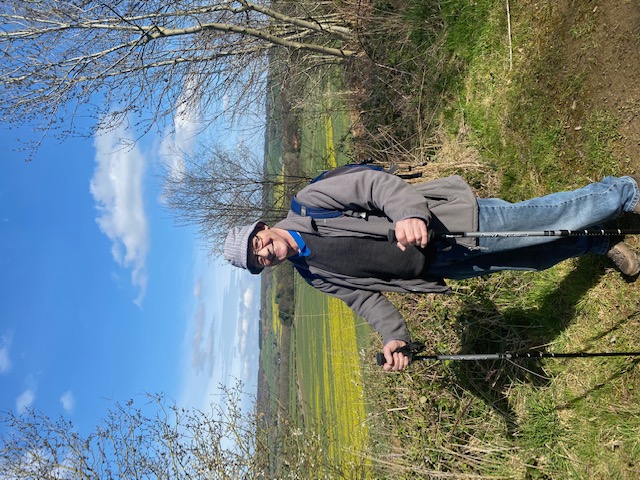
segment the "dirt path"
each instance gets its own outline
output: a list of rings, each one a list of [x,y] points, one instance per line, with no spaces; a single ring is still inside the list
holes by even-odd
[[[602,0],[598,1],[574,0],[561,0],[557,8],[556,42],[561,50],[559,70],[561,74],[583,79],[582,96],[571,103],[578,117],[581,111],[600,111],[618,119],[618,131],[621,137],[613,143],[613,153],[628,165],[633,171],[627,173],[640,173],[640,3],[635,0]]]

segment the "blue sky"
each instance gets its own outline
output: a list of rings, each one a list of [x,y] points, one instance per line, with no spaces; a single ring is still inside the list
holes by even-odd
[[[237,378],[245,382],[248,391],[255,391],[258,360],[258,339],[259,279],[212,259],[190,227],[177,227],[163,205],[160,184],[161,162],[175,162],[170,152],[192,148],[196,140],[194,125],[176,119],[173,135],[144,137],[134,148],[122,149],[119,141],[132,135],[123,129],[86,139],[73,139],[60,144],[46,141],[33,161],[24,162],[24,154],[13,151],[16,139],[30,135],[26,130],[0,130],[2,157],[0,169],[0,264],[2,273],[0,303],[0,410],[21,412],[29,406],[52,416],[63,415],[86,432],[96,425],[111,402],[138,398],[141,394],[163,392],[184,405],[205,408],[216,399],[219,384],[233,384]]]

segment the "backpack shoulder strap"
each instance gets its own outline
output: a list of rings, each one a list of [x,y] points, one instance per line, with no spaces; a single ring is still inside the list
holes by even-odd
[[[295,194],[291,201],[290,209],[298,215],[310,217],[314,219],[321,219],[336,218],[344,215],[363,218],[367,217],[366,212],[357,212],[350,210],[346,211],[311,207],[304,205],[299,201]],[[308,183],[312,184],[325,179],[352,172],[366,169],[383,171],[383,167],[361,163],[356,164],[350,164],[339,167],[335,169],[323,172]]]

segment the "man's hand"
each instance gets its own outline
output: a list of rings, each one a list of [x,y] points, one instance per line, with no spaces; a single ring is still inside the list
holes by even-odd
[[[399,340],[391,340],[383,347],[383,352],[386,362],[383,366],[383,370],[388,371],[397,371],[402,370],[408,366],[409,362],[409,358],[400,352],[392,353],[397,349],[406,345],[406,342]]]
[[[397,242],[396,246],[405,252],[407,245],[414,245],[421,248],[426,248],[428,241],[428,237],[427,226],[424,220],[417,218],[409,218],[398,221],[395,226],[395,234]]]

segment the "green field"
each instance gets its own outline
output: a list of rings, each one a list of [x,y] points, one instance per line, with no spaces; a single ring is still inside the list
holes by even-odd
[[[316,429],[321,428],[326,437],[327,450],[334,462],[355,467],[361,465],[361,460],[357,455],[369,443],[368,430],[366,423],[367,410],[363,393],[361,362],[358,345],[362,345],[368,341],[371,330],[349,310],[343,302],[326,296],[299,280],[296,286],[296,313],[293,340],[296,346],[295,367],[295,380],[301,401],[303,418]]]
[[[366,420],[367,412],[363,391],[361,364],[361,352],[369,346],[372,329],[363,320],[358,318],[341,301],[328,297],[309,286],[297,275],[295,286],[295,320],[289,336],[285,333],[289,330],[278,321],[278,306],[275,300],[275,286],[271,285],[266,292],[266,317],[271,319],[266,340],[263,344],[262,360],[272,393],[272,410],[286,403],[289,414],[301,428],[323,432],[323,443],[328,457],[319,461],[332,464],[358,475],[366,463],[359,455],[370,442]],[[300,145],[297,159],[309,176],[351,161],[347,148],[350,131],[346,107],[340,98],[338,78],[330,74],[313,83],[300,116]],[[271,173],[285,172],[282,144],[276,139],[269,143],[267,167]],[[289,360],[288,378],[282,378],[286,373],[278,364],[285,354]],[[289,389],[285,399],[281,388],[284,382]]]
[[[339,78],[334,75],[328,75],[323,81],[310,85],[310,90],[301,115],[301,137],[300,160],[305,171],[317,173],[352,161],[349,151],[348,142],[350,135],[350,126],[347,108],[339,94],[340,90]]]
[[[295,289],[296,306],[292,343],[295,347],[295,367],[292,371],[293,379],[291,387],[295,386],[301,408],[300,417],[304,419],[305,424],[316,429],[321,427],[326,437],[327,450],[334,463],[339,463],[347,469],[361,465],[362,461],[357,455],[369,441],[367,428],[365,422],[367,413],[363,396],[361,364],[359,349],[368,346],[371,330],[366,323],[356,317],[342,302],[326,296],[306,284],[301,278],[297,277]],[[350,162],[343,145],[349,134],[347,110],[335,93],[340,90],[336,79],[330,76],[327,81],[318,85],[318,89],[312,91],[302,113],[301,144],[300,158],[307,171],[317,172]]]

